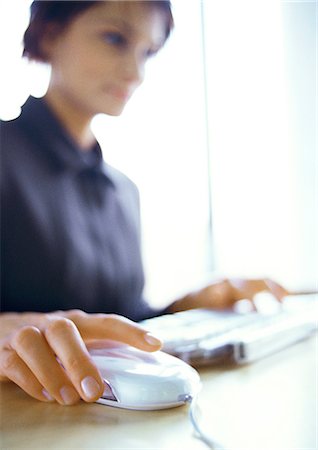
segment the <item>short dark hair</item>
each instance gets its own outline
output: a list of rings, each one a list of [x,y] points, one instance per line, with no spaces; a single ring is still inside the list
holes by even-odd
[[[34,0],[30,7],[30,19],[29,24],[24,34],[23,41],[24,47],[22,55],[30,59],[44,62],[47,59],[41,47],[42,39],[47,30],[47,25],[51,23],[58,24],[62,29],[78,15],[94,5],[100,2],[100,0],[94,1],[78,1],[44,0]],[[166,40],[173,28],[173,20],[170,0],[150,0],[153,5],[161,9],[165,12],[167,17],[166,34]]]

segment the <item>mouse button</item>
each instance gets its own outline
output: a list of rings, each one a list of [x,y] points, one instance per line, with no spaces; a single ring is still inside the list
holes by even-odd
[[[104,399],[110,400],[118,402],[118,400],[115,394],[114,393],[113,389],[110,384],[106,379],[103,379],[104,385],[104,391],[102,397]]]
[[[117,348],[116,357],[117,357],[124,360],[130,360],[135,362],[136,363],[144,363],[155,364],[157,363],[157,359],[156,354],[159,352],[150,353],[133,347],[125,346],[127,347],[122,347],[118,349]]]

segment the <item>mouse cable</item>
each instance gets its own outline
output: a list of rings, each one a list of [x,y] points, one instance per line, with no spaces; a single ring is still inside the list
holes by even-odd
[[[185,402],[190,404],[189,413],[189,417],[196,434],[196,437],[202,441],[211,450],[226,450],[223,446],[217,442],[210,436],[203,431],[197,419],[196,415],[196,411],[198,408],[197,397],[193,398],[191,395],[187,395],[183,398]]]

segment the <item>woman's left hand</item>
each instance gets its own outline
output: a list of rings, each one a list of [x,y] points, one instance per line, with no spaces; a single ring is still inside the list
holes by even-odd
[[[285,288],[276,282],[270,279],[252,279],[230,278],[217,281],[197,291],[191,293],[176,301],[170,306],[169,311],[174,312],[196,308],[228,309],[233,308],[236,303],[241,300],[247,300],[251,302],[251,308],[256,309],[254,301],[256,294],[266,291],[270,293],[278,302],[282,302],[284,297],[290,294]]]

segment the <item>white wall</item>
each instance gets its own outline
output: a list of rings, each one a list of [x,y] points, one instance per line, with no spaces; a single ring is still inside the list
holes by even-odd
[[[318,42],[318,2],[304,1],[294,2],[282,2],[282,8],[285,54],[285,69],[287,74],[288,114],[291,148],[294,161],[293,168],[294,196],[293,200],[295,213],[294,218],[297,231],[297,238],[295,242],[295,250],[297,257],[294,267],[294,275],[295,282],[303,286],[314,285],[318,288],[318,146],[318,115],[318,94],[317,90],[318,82],[317,66],[318,58],[317,46]]]
[[[317,170],[317,123],[316,64],[317,2],[266,0],[229,0],[222,2],[215,0],[205,0],[206,57],[208,84],[209,117],[215,251],[216,263],[219,270],[230,274],[248,276],[272,276],[291,288],[307,288],[317,286],[318,281],[317,240]]]

